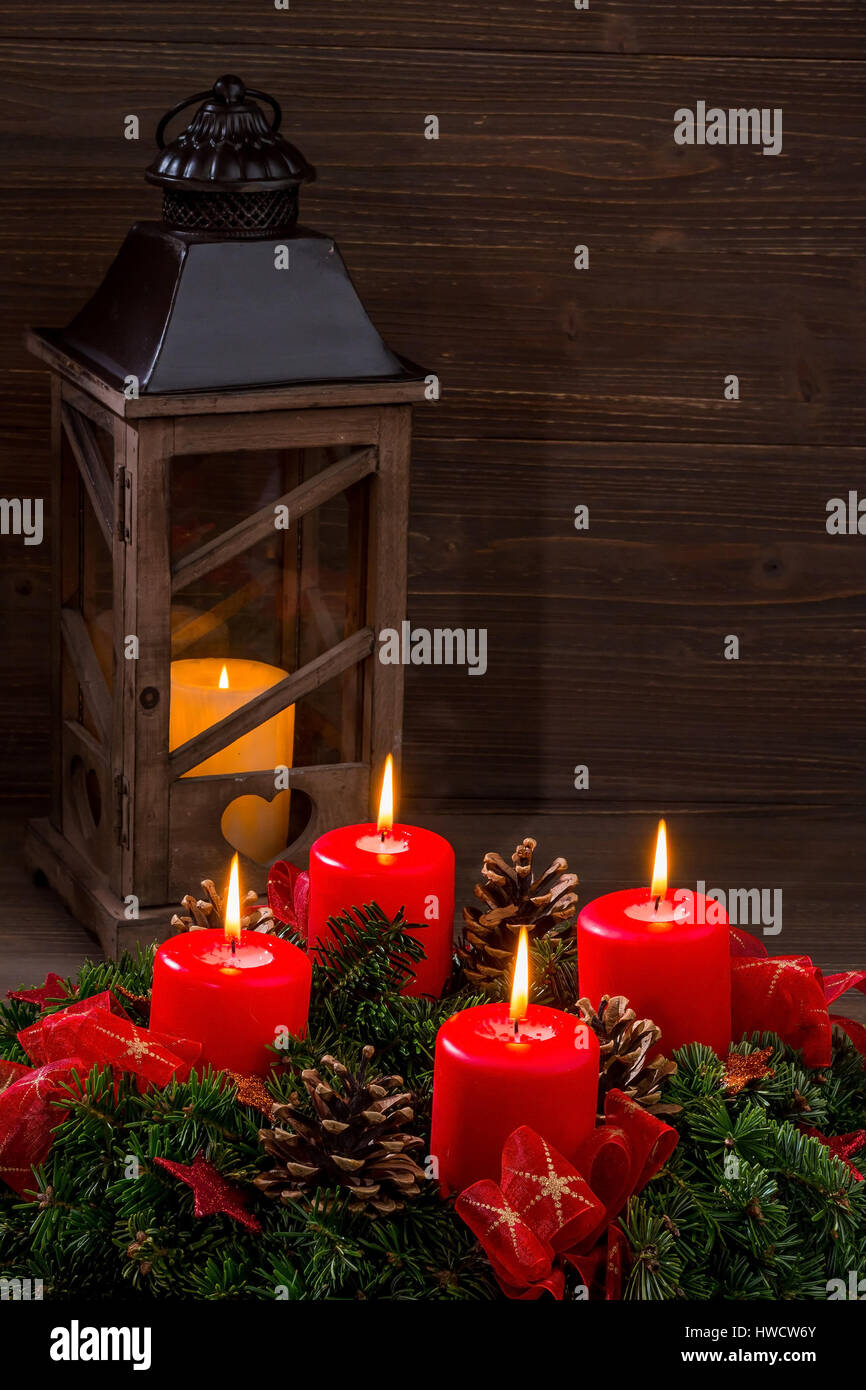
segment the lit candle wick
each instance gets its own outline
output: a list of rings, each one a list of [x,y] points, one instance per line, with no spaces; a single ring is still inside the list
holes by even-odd
[[[663,818],[659,822],[656,848],[651,885],[651,896],[654,900],[654,916],[658,915],[661,898],[667,894],[668,879],[666,825]]]
[[[385,844],[387,834],[393,829],[394,813],[393,776],[393,757],[389,754],[386,761],[380,798],[379,811],[376,828],[381,838],[381,844]]]
[[[520,1022],[525,1020],[528,1008],[529,990],[528,946],[526,926],[520,928],[520,932],[516,955],[509,1013],[509,1017],[513,1025],[513,1038],[515,1042],[519,1040],[519,1030]]]
[[[224,930],[225,938],[230,942],[232,957],[236,955],[237,941],[240,937],[242,928],[241,915],[238,854],[236,852],[232,860],[229,882],[226,892],[224,912]]]

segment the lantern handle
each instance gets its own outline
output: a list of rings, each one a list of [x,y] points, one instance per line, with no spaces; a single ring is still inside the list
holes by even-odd
[[[167,126],[181,111],[199,101],[204,100],[212,96],[212,91],[206,91],[194,95],[176,105],[163,115],[157,127],[155,139],[158,147],[161,151],[165,148],[164,133]]]
[[[274,133],[279,130],[282,118],[282,110],[275,98],[258,89],[244,88],[238,79],[223,78],[219,80],[211,90],[200,92],[180,102],[163,115],[157,127],[155,139],[159,150],[165,149],[164,137],[167,126],[182,111],[197,102],[212,98],[216,92],[220,96],[220,85],[229,82],[236,83],[240,90],[240,94],[235,91],[230,92],[230,97],[238,97],[242,100],[246,96],[251,96],[264,101],[272,108],[273,116],[269,127]]]
[[[282,121],[282,110],[276,99],[265,92],[258,89],[247,88],[247,95],[257,98],[264,101],[271,106],[273,114],[270,127],[273,132],[278,132]]]

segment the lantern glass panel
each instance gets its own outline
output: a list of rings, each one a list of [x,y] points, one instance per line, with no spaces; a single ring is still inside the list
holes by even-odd
[[[297,702],[295,706],[295,766],[313,766],[355,761],[360,757],[361,701],[361,667],[356,665],[327,682]]]
[[[177,456],[171,462],[170,546],[172,567],[189,560],[204,545],[216,545],[240,523],[260,512],[274,512],[264,536],[175,591],[171,612],[172,697],[171,746],[176,747],[280,679],[296,671],[355,632],[365,621],[361,592],[360,520],[364,512],[364,483],[357,484],[297,518],[276,509],[288,493],[354,450],[342,445],[328,448],[237,451]],[[277,730],[271,721],[265,737],[233,751],[238,765],[231,770],[222,754],[188,773],[193,776],[228,771],[260,771],[279,762],[311,764],[356,758],[358,718],[346,715],[349,703],[357,715],[356,682],[351,676],[321,688],[294,710],[294,730]],[[223,678],[231,695],[209,695]]]

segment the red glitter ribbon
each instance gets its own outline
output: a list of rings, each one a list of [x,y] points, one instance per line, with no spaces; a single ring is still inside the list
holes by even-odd
[[[773,1032],[788,1045],[801,1052],[806,1066],[825,1067],[831,1063],[833,1026],[839,1027],[845,1031],[858,1051],[866,1058],[866,1027],[841,1015],[830,1015],[828,1006],[853,987],[866,994],[866,970],[843,972],[826,978],[808,956],[769,956],[763,943],[749,934],[731,927],[732,1037],[736,1039],[753,1032]]]
[[[68,1088],[86,1076],[94,1065],[110,1065],[115,1074],[133,1073],[142,1091],[152,1084],[163,1086],[173,1079],[185,1080],[202,1050],[199,1043],[154,1032],[136,1025],[108,991],[73,1003],[22,1030],[17,1037],[35,1066],[31,1068],[12,1062],[0,1062],[0,1178],[23,1197],[34,1198],[37,1194],[32,1170],[44,1162],[51,1148],[53,1130],[64,1120],[70,1100]]]
[[[513,1131],[503,1146],[501,1184],[486,1179],[471,1185],[457,1199],[455,1209],[481,1242],[502,1290],[511,1299],[531,1300],[548,1293],[558,1300],[563,1297],[565,1278],[562,1260],[575,1265],[588,1289],[609,1299],[619,1299],[628,1257],[628,1242],[615,1221],[626,1204],[666,1162],[678,1142],[678,1133],[617,1090],[611,1090],[605,1100],[605,1122],[585,1140],[574,1165],[527,1125]]]
[[[66,1111],[54,1103],[66,1095],[65,1087],[73,1081],[73,1072],[80,1059],[71,1058],[53,1062],[34,1069],[19,1067],[20,1074],[0,1092],[0,1178],[23,1198],[34,1199],[36,1186],[32,1170],[44,1162],[51,1148],[53,1130],[64,1117]],[[5,1069],[19,1064],[6,1062],[1,1065]]]
[[[269,905],[276,919],[283,924],[293,928],[306,939],[309,898],[309,873],[286,861],[279,860],[274,862],[269,871],[267,883],[267,896]]]

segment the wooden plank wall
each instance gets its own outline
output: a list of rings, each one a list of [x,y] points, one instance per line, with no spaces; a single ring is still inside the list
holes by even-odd
[[[4,80],[0,416],[3,495],[47,495],[47,379],[20,347],[24,324],[63,324],[102,275],[132,220],[158,214],[158,195],[141,181],[159,114],[228,69],[280,98],[286,130],[320,172],[302,196],[302,220],[335,235],[375,321],[392,345],[440,374],[443,399],[417,412],[410,545],[410,615],[414,625],[487,627],[490,670],[480,679],[449,668],[408,671],[405,789],[428,809],[554,806],[561,810],[683,806],[852,807],[862,804],[866,657],[866,539],[825,534],[826,499],[865,485],[864,292],[866,8],[858,1],[592,0],[586,12],[566,0],[293,0],[285,12],[266,0],[149,0],[145,6],[106,6],[103,0],[3,0],[0,48]],[[47,549],[0,541],[0,579],[6,676],[0,690],[0,767],[7,794],[41,797],[47,785]],[[713,105],[782,107],[785,143],[778,158],[747,148],[675,146],[673,111],[701,99]],[[722,660],[723,637],[740,636],[740,663]],[[590,789],[573,791],[572,768],[589,764]],[[576,505],[590,506],[590,532],[573,529]],[[127,113],[141,119],[139,142],[122,138]],[[739,375],[741,400],[723,400],[724,378]],[[575,245],[589,246],[590,270],[573,269]],[[423,138],[428,114],[440,118],[439,141]]]

